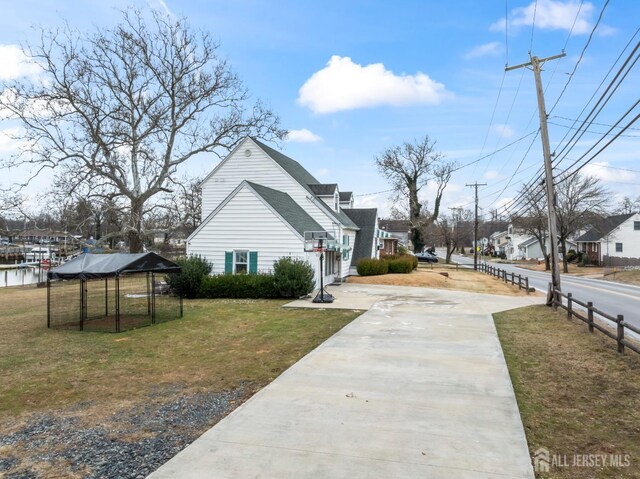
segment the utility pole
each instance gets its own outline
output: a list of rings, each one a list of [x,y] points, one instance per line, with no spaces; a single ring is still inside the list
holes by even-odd
[[[547,117],[544,99],[544,94],[541,77],[541,65],[548,61],[561,58],[567,55],[563,52],[560,54],[541,59],[529,53],[530,58],[529,62],[514,66],[505,68],[505,72],[520,68],[526,67],[530,67],[534,73],[540,121],[540,134],[542,143],[545,169],[545,176],[546,192],[548,208],[548,218],[551,248],[552,291],[550,297],[547,298],[547,305],[553,304],[554,292],[556,290],[561,291],[560,274],[558,263],[558,251],[556,211],[556,198],[554,188],[547,122]]]
[[[473,247],[474,253],[474,270],[478,270],[478,253],[477,249],[478,223],[479,225],[478,218],[478,186],[485,186],[488,184],[480,184],[476,182],[473,184],[466,184],[467,187],[475,187],[475,206],[474,229],[474,243]]]

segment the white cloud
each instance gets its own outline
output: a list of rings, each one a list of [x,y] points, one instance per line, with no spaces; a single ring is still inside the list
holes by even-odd
[[[12,127],[0,131],[0,152],[17,152],[17,151],[23,143],[21,140],[17,140],[16,137],[19,137],[23,133],[23,129],[20,127]]]
[[[318,170],[317,169],[316,175],[317,177],[324,178],[329,176],[330,172],[330,170],[326,168],[322,168]]]
[[[605,182],[609,181],[614,182],[629,182],[635,180],[636,176],[634,173],[620,169],[606,168],[611,165],[606,161],[601,161],[599,162],[592,162],[583,167],[582,173],[589,176],[594,176]]]
[[[589,2],[582,3],[576,0],[563,1],[559,0],[537,0],[524,7],[519,7],[512,10],[509,15],[509,27],[532,26],[535,17],[535,27],[541,29],[570,31],[575,19],[575,26],[573,26],[573,34],[585,34],[590,32],[593,25],[592,20],[595,6]],[[502,18],[491,25],[489,30],[496,31],[504,31],[507,22]],[[604,26],[601,34],[611,34],[611,27]]]
[[[36,63],[29,60],[18,45],[8,44],[0,44],[0,79],[5,80],[10,80],[25,76],[35,76],[41,71],[40,66]]]
[[[515,137],[515,132],[511,126],[504,124],[496,124],[492,126],[492,128],[493,132],[497,134],[502,138],[506,139],[510,139]]]
[[[490,180],[501,179],[505,177],[498,171],[494,170],[493,170],[488,170],[483,176],[484,179]]]
[[[314,143],[322,141],[322,139],[319,135],[315,134],[309,130],[304,128],[297,130],[290,130],[287,136],[286,141],[290,142],[309,143]]]
[[[468,59],[477,58],[487,56],[496,56],[502,52],[502,46],[500,42],[492,42],[484,44],[478,45],[474,47],[463,56]]]
[[[396,75],[379,63],[363,66],[353,62],[351,58],[334,55],[324,68],[313,74],[299,90],[298,104],[310,108],[313,112],[322,114],[354,109],[381,106],[403,106],[417,104],[436,104],[450,95],[443,84],[434,81],[426,74],[419,72],[414,75]]]

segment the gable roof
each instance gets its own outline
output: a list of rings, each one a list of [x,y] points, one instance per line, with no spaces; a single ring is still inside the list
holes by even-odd
[[[267,203],[290,225],[303,237],[305,231],[324,231],[324,229],[286,193],[269,188],[265,186],[247,181],[246,183]]]
[[[152,252],[143,253],[83,254],[51,270],[47,274],[48,279],[92,279],[118,276],[123,273],[156,272],[167,273],[180,272],[181,266]]]
[[[243,187],[247,187],[262,200],[287,224],[297,233],[302,237],[304,236],[304,231],[324,231],[324,228],[320,225],[286,193],[244,180],[201,222],[201,224],[188,236],[187,241],[191,241],[211,220]]]
[[[353,193],[351,192],[339,192],[339,201],[342,202],[350,202],[353,196]]]
[[[380,219],[379,222],[380,228],[385,230],[389,232],[400,232],[404,233],[409,232],[410,228],[410,222],[407,220]]]
[[[593,225],[591,229],[575,240],[578,242],[593,242],[598,241],[618,227],[623,223],[636,214],[637,213],[629,213],[629,214],[613,215],[602,219]]]
[[[320,184],[320,182],[314,177],[301,165],[296,161],[256,139],[255,137],[250,137],[259,147],[297,181],[308,189],[308,184]]]
[[[344,213],[349,216],[360,229],[356,237],[353,249],[351,264],[355,265],[358,260],[362,258],[370,258],[375,234],[375,228],[377,217],[377,208],[362,208],[360,209],[345,209]]]
[[[314,193],[318,196],[333,196],[338,186],[337,184],[310,184],[308,185]]]
[[[321,183],[315,178],[303,167],[296,161],[266,145],[255,138],[250,138],[272,159],[279,165],[295,180],[309,192],[315,198],[317,198],[316,193],[311,189],[310,185],[320,185]],[[347,216],[340,212],[335,211],[318,199],[317,204],[330,216],[346,227],[352,229],[358,229],[358,226]]]

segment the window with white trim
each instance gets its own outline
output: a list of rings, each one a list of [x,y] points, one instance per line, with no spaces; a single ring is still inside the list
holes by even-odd
[[[239,273],[248,273],[248,251],[234,251],[234,273],[238,274]]]
[[[634,230],[640,230],[640,221],[634,221]]]
[[[617,243],[615,244],[616,252],[623,252],[623,243]]]

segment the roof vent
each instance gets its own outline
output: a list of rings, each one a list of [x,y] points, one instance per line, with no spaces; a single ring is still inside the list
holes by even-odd
[[[249,150],[248,148],[244,150],[244,154],[246,157],[250,157],[252,153],[250,149]]]

